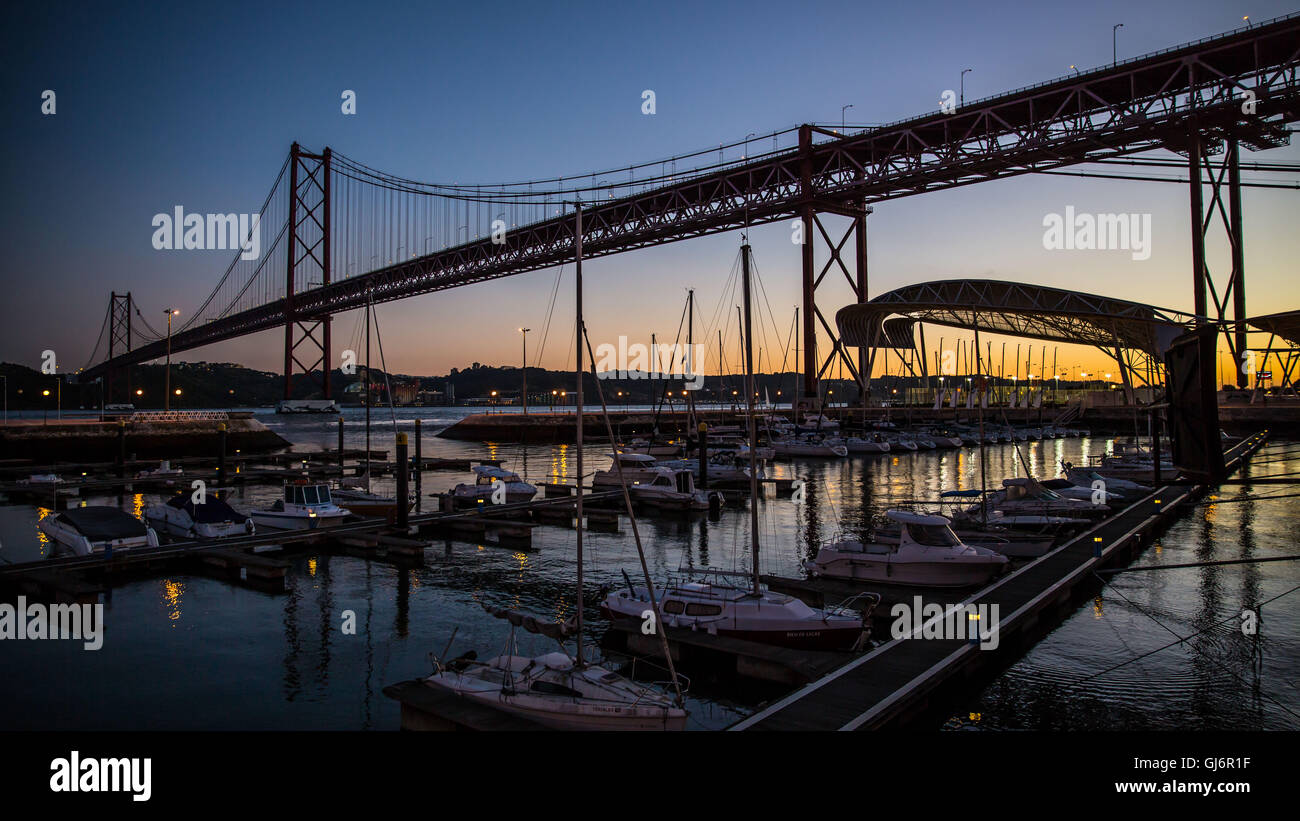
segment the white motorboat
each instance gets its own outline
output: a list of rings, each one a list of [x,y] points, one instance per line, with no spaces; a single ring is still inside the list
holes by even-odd
[[[387,496],[359,488],[337,487],[331,490],[334,501],[343,505],[352,513],[357,516],[386,518],[391,520],[395,518],[399,509],[399,505],[396,496]],[[409,491],[405,506],[408,511],[413,507],[415,500]]]
[[[95,506],[70,508],[62,512],[49,515],[40,520],[38,527],[44,534],[62,548],[78,556],[86,556],[96,553],[110,553],[117,550],[159,546],[156,532],[145,523],[115,507]]]
[[[803,421],[797,427],[798,431],[812,433],[831,433],[838,432],[840,428],[839,423],[821,414],[809,414],[804,416]]]
[[[864,638],[862,615],[848,609],[823,610],[811,607],[799,599],[762,588],[757,593],[749,587],[742,587],[719,580],[671,583],[658,593],[663,625],[668,627],[696,630],[710,634],[800,649],[849,650],[859,647]],[[606,596],[601,605],[602,614],[613,621],[643,623],[643,614],[651,608],[645,587],[629,585]]]
[[[1075,467],[1066,461],[1063,465],[1066,478],[1077,486],[1091,488],[1094,482],[1101,481],[1107,491],[1121,494],[1127,497],[1133,497],[1151,492],[1151,487],[1128,479],[1113,477],[1105,477],[1092,468],[1084,467]]]
[[[842,458],[848,455],[847,447],[842,444],[834,444],[830,442],[799,438],[779,439],[770,442],[775,457],[803,457]]]
[[[223,500],[214,494],[205,494],[203,504],[195,504],[192,493],[183,492],[173,496],[164,503],[147,507],[144,518],[152,525],[170,535],[190,539],[216,539],[234,536],[253,535],[256,531],[252,518],[239,513]]]
[[[963,543],[952,530],[950,521],[947,517],[890,509],[885,516],[900,525],[899,542],[875,540],[868,541],[844,540],[822,546],[815,558],[803,564],[812,575],[891,584],[934,587],[966,587],[986,583],[1008,567],[1008,557],[988,549]]]
[[[659,508],[682,510],[707,510],[714,506],[721,506],[722,495],[716,491],[699,490],[695,487],[693,473],[687,469],[672,469],[665,467],[655,467],[654,478],[648,482],[628,482],[628,489],[633,500]]]
[[[844,441],[844,445],[849,453],[888,453],[891,449],[891,445],[878,434],[868,438],[856,437],[847,437]]]
[[[949,430],[937,430],[931,429],[925,431],[925,435],[940,448],[958,448],[963,446],[964,442],[963,438],[956,432]],[[978,442],[973,442],[973,444],[978,444]]]
[[[649,454],[622,452],[609,454],[611,465],[609,469],[596,471],[593,476],[593,486],[609,486],[618,487],[620,483],[620,468],[623,479],[629,484],[652,481],[656,476],[657,459]]]
[[[624,445],[619,446],[619,450],[626,453],[637,453],[660,457],[672,457],[681,455],[683,448],[681,443],[671,443],[653,444],[646,440],[637,438]]]
[[[184,473],[181,468],[171,468],[169,460],[163,460],[157,469],[139,471],[136,478],[144,479],[149,478],[158,478],[179,477]]]
[[[342,523],[352,512],[334,504],[329,486],[307,480],[291,480],[284,485],[284,498],[276,501],[270,508],[254,510],[251,517],[256,526],[282,530],[312,530],[331,527]]]
[[[537,491],[536,487],[524,481],[515,473],[498,467],[487,465],[476,465],[472,469],[476,476],[474,484],[462,483],[454,487],[451,492],[456,504],[462,507],[493,504],[513,504],[526,502],[532,500]]]
[[[984,501],[990,512],[999,510],[1004,516],[1023,515],[1079,517],[1086,518],[1108,515],[1112,509],[1107,504],[1093,504],[1091,497],[1084,499],[1066,497],[1044,486],[1030,477],[1017,477],[1003,480],[1001,490],[989,494]],[[971,514],[978,513],[978,504]]]

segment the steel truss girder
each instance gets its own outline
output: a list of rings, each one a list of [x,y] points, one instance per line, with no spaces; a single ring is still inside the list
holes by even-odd
[[[795,149],[584,208],[584,257],[591,258],[798,217],[809,204],[821,210],[906,196],[1170,146],[1184,139],[1193,116],[1196,130],[1233,131],[1244,144],[1266,148],[1287,137],[1280,126],[1300,118],[1300,17],[1294,16],[1079,75],[1048,82],[972,103],[952,114],[932,114],[817,143],[807,152]],[[574,239],[571,213],[512,230],[500,246],[486,238],[302,292],[196,327],[173,337],[173,349],[183,350],[285,324],[288,316],[322,316],[363,307],[368,289],[382,302],[551,267],[573,259]],[[149,345],[131,354],[134,362],[160,355],[161,346]],[[1248,90],[1256,96],[1256,114],[1242,113],[1242,94]]]

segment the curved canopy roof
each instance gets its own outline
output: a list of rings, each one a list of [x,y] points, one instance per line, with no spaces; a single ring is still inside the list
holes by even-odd
[[[1300,310],[1296,310],[1260,316],[1249,319],[1249,324],[1264,331],[1272,333],[1294,345],[1300,345]]]
[[[927,282],[894,289],[867,302],[848,305],[837,312],[836,321],[845,344],[854,346],[911,348],[911,324],[922,322],[1065,343],[1088,344],[1112,350],[1116,347],[1139,350],[1158,358],[1176,337],[1192,328],[1193,315],[1124,300],[1038,285],[994,280],[961,279]],[[899,314],[908,325],[903,333]]]

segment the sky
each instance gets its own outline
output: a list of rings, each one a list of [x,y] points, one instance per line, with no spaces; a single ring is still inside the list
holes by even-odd
[[[231,262],[228,252],[155,250],[152,217],[179,204],[197,213],[256,212],[294,140],[313,150],[329,146],[372,167],[418,180],[491,183],[617,168],[809,122],[838,122],[844,104],[849,125],[889,122],[933,111],[965,67],[965,97],[970,101],[1110,62],[1113,24],[1120,59],[1176,45],[1297,10],[1281,2],[954,3],[949,6],[862,2],[358,4],[353,3],[223,3],[188,8],[28,3],[6,9],[2,175],[0,359],[39,367],[43,350],[55,350],[64,373],[86,365],[104,320],[110,291],[129,291],[156,327],[166,306],[191,315]],[[869,294],[932,279],[971,277],[1033,282],[1189,310],[1192,298],[1187,188],[1172,184],[1029,176],[879,203],[869,221]],[[519,327],[531,327],[529,363],[557,369],[572,367],[572,279],[566,274],[544,349],[539,338],[557,273],[553,268],[379,306],[388,366],[394,372],[433,375],[473,363],[513,365],[520,361]],[[587,322],[593,341],[673,339],[689,287],[706,318],[720,308],[740,239],[729,233],[589,261],[584,267]],[[1295,191],[1248,189],[1244,195],[1249,314],[1299,308]],[[760,339],[765,370],[795,355],[786,338],[799,296],[799,253],[782,223],[749,234],[772,318]],[[1153,253],[1143,261],[1124,251],[1051,251],[1043,248],[1043,217],[1069,206],[1080,212],[1151,213]],[[225,361],[280,371],[283,333],[278,329],[180,354],[178,359]],[[1059,370],[1114,370],[1098,353],[1063,345]],[[842,280],[817,292],[827,318],[852,297]],[[1243,151],[1243,161],[1297,162],[1300,150],[1293,146],[1257,154]],[[1209,265],[1225,278],[1226,245],[1211,238]],[[355,338],[357,312],[336,318],[335,339]],[[357,114],[341,114],[340,93],[357,92]],[[656,114],[641,114],[644,89],[655,90]],[[56,113],[41,113],[45,89],[56,91]]]

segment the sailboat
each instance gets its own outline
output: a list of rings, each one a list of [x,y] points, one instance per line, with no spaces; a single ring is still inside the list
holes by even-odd
[[[578,482],[576,501],[576,548],[577,564],[576,615],[570,622],[543,622],[517,611],[489,608],[489,612],[512,623],[505,653],[480,663],[472,652],[446,663],[435,661],[435,672],[424,681],[427,685],[555,729],[604,730],[682,730],[688,713],[662,691],[636,682],[585,660],[583,648],[584,601],[583,594],[583,340],[581,256],[582,252],[582,207],[577,205],[575,238],[577,294],[576,423],[576,455]],[[517,626],[558,640],[560,651],[530,657],[517,654],[514,631]],[[563,640],[574,637],[577,654],[569,657]]]
[[[383,517],[392,521],[397,515],[399,504],[395,496],[385,496],[371,491],[370,403],[370,324],[373,307],[369,290],[367,294],[366,317],[365,411],[366,443],[364,489],[354,486],[350,482],[342,481],[332,491],[333,499],[342,503],[354,514],[367,517]],[[409,498],[405,500],[407,511],[413,506],[414,500]],[[391,406],[391,392],[388,398]]]
[[[848,609],[816,609],[794,597],[772,592],[762,586],[759,569],[759,541],[757,468],[752,356],[749,246],[747,242],[741,248],[744,290],[747,417],[750,470],[751,549],[752,569],[748,586],[731,582],[726,571],[706,571],[702,580],[670,583],[663,591],[658,622],[668,627],[703,631],[712,634],[801,649],[848,650],[859,648],[865,640],[862,615]],[[610,592],[601,604],[602,613],[612,621],[643,623],[645,611],[655,612],[649,589],[628,582],[626,588]]]

